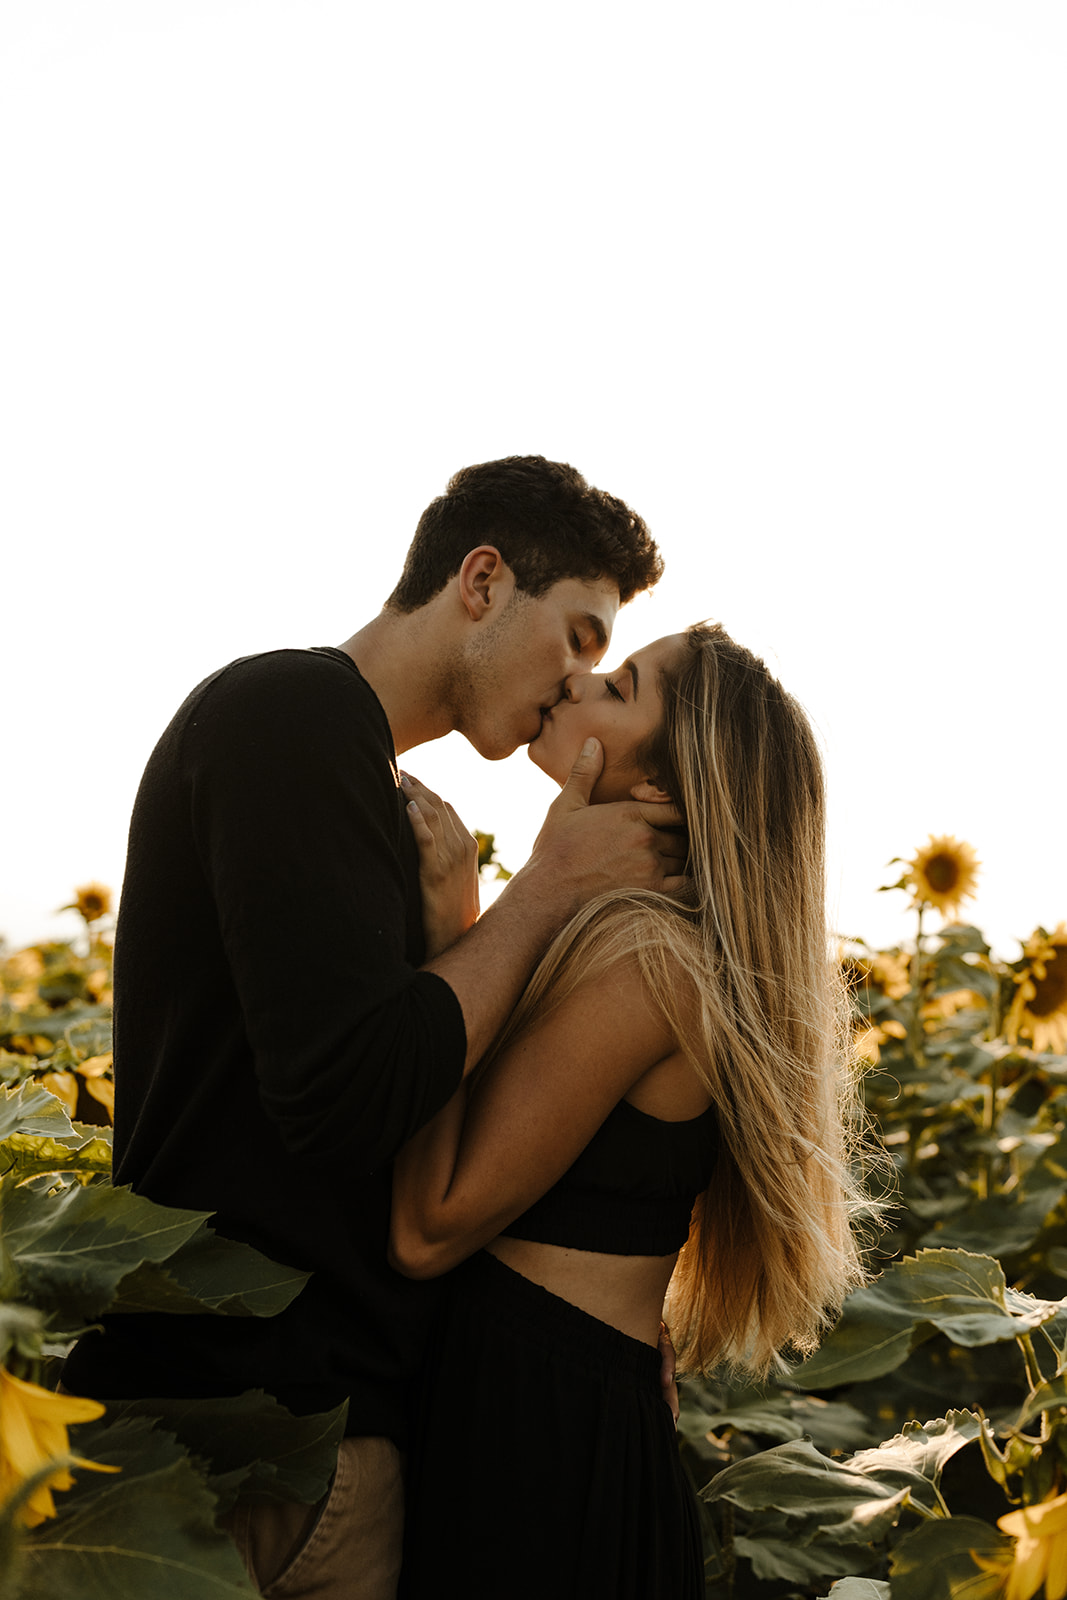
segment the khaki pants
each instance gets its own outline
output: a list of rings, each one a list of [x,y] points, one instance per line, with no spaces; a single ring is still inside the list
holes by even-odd
[[[402,1461],[396,1446],[385,1438],[345,1438],[341,1444],[335,1476],[326,1498],[316,1506],[287,1503],[240,1502],[220,1523],[232,1537],[250,1575],[265,1600],[394,1600],[401,1561],[403,1518]]]

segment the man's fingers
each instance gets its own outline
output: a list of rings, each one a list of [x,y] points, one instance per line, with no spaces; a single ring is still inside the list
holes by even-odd
[[[598,740],[590,738],[585,743],[569,775],[560,797],[567,810],[589,804],[593,788],[601,772],[603,764],[603,750]]]
[[[681,899],[685,899],[691,894],[693,881],[690,877],[683,875],[675,875],[664,878],[659,887],[664,894]]]
[[[671,801],[643,801],[635,803],[637,811],[644,821],[658,829],[666,829],[684,827],[685,821],[683,813]]]

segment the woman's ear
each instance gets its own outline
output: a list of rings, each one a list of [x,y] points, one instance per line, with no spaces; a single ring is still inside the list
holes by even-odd
[[[672,798],[666,791],[659,787],[650,779],[646,778],[634,785],[630,791],[632,798],[643,803],[653,802],[657,803],[670,802]]]

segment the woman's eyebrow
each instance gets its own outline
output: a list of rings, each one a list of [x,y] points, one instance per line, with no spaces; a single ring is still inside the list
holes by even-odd
[[[623,670],[627,671],[631,674],[633,687],[633,695],[635,703],[638,697],[639,677],[638,670],[634,661],[630,659],[623,664]]]

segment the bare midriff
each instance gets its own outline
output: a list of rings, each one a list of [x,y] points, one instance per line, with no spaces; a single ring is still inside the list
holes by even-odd
[[[664,1297],[677,1257],[677,1252],[662,1257],[613,1255],[501,1236],[486,1245],[487,1250],[511,1269],[583,1311],[641,1342],[657,1346]]]

